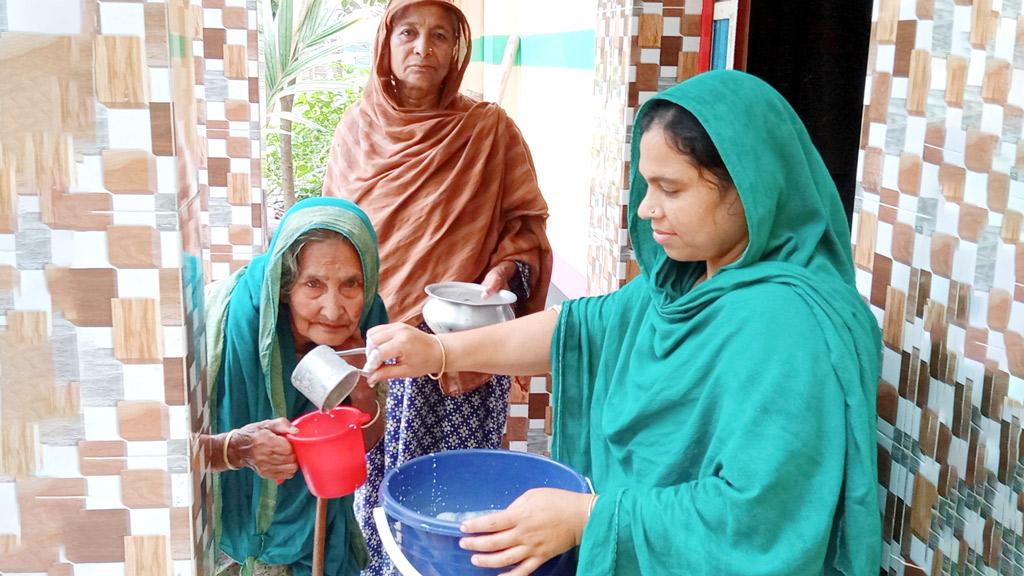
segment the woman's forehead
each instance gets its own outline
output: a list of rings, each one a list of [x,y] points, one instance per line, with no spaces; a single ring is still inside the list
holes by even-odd
[[[440,4],[421,4],[403,7],[395,15],[392,21],[394,26],[425,23],[431,26],[447,26],[453,29],[456,26],[457,18],[451,10],[441,5]]]

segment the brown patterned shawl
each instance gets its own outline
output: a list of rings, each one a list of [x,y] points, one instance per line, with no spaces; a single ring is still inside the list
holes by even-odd
[[[519,261],[530,266],[530,297],[524,309],[529,313],[543,309],[553,260],[545,231],[547,207],[539,189],[531,154],[516,125],[497,104],[477,102],[457,92],[469,63],[471,37],[466,17],[452,4],[443,0],[392,0],[381,22],[376,41],[376,63],[361,101],[346,112],[336,130],[323,190],[325,196],[340,196],[356,202],[369,215],[378,234],[381,254],[380,291],[392,320],[418,324],[426,284],[444,281],[482,281],[489,269],[504,261]],[[450,71],[442,86],[441,106],[435,110],[413,110],[399,107],[391,80],[389,37],[396,13],[409,5],[439,3],[456,13],[461,28]]]

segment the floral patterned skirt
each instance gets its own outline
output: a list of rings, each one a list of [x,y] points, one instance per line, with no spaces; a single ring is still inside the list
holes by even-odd
[[[425,376],[411,379],[396,379],[389,381],[385,437],[367,454],[368,480],[355,494],[355,513],[367,542],[370,558],[367,568],[362,572],[363,576],[381,576],[397,574],[382,547],[372,516],[372,511],[378,504],[379,487],[386,472],[409,460],[430,453],[458,449],[500,447],[508,412],[508,400],[511,377],[500,375],[493,377],[477,389],[459,396],[447,396],[441,392],[437,382]]]

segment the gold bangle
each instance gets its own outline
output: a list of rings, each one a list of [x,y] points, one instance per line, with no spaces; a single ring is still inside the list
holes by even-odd
[[[373,419],[367,423],[362,426],[363,430],[373,425],[379,418],[381,414],[382,410],[381,405],[379,401],[375,399],[375,403],[377,407],[376,413]]]
[[[437,342],[441,349],[442,359],[441,368],[437,374],[432,374],[428,373],[427,376],[436,381],[440,381],[442,376],[445,371],[446,367],[446,351],[442,341],[439,336],[435,334],[431,334]]]
[[[230,441],[233,435],[237,431],[234,429],[228,432],[226,437],[223,443],[222,452],[222,458],[223,462],[229,470],[239,470],[241,467],[236,467],[232,465],[229,459],[228,452]]]

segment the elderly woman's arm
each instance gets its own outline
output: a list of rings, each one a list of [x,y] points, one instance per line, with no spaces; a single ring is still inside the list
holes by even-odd
[[[391,324],[372,328],[368,333],[369,338],[377,348],[382,359],[394,359],[395,363],[379,366],[368,380],[373,385],[390,378],[414,377],[429,373],[471,371],[515,375],[534,375],[549,372],[551,368],[550,348],[552,335],[558,316],[558,309],[549,309],[541,312],[510,321],[469,331],[445,334],[435,337],[404,324]]]
[[[220,434],[201,436],[200,441],[206,451],[208,463],[213,471],[223,471],[249,467],[262,477],[277,480],[290,479],[297,472],[297,465],[290,444],[283,435],[297,431],[285,417],[248,424],[240,428]]]

